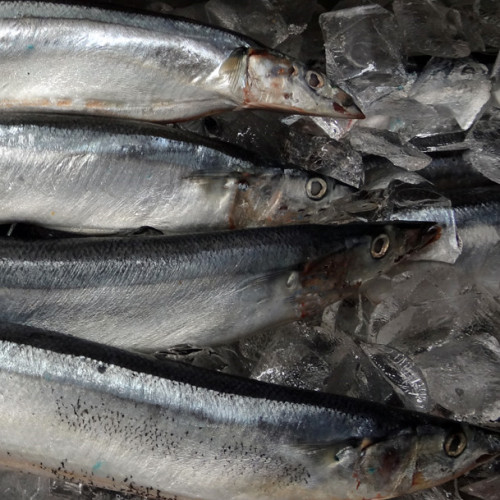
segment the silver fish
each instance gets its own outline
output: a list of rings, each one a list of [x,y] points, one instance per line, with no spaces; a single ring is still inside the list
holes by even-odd
[[[3,76],[0,92],[0,110],[70,112],[118,116],[154,121],[179,121],[227,110],[262,108],[286,112],[348,118],[364,118],[349,95],[329,83],[327,77],[284,55],[266,48],[238,34],[180,18],[131,13],[83,6],[27,1],[0,2],[0,70]]]
[[[209,500],[353,500],[386,499],[436,485],[456,477],[500,454],[500,434],[485,428],[342,396],[282,387],[210,371],[169,360],[159,361],[58,334],[3,324],[0,328],[0,392],[2,399],[0,410],[0,465],[163,500],[194,498]]]
[[[354,292],[361,283],[389,269],[405,256],[425,246],[439,237],[439,228],[432,223],[356,224],[336,227],[311,225],[256,229],[209,234],[167,237],[161,236],[126,238],[113,237],[23,241],[6,238],[0,241],[0,319],[26,325],[56,330],[123,348],[154,351],[178,344],[210,345],[222,343],[281,324],[320,313],[326,305]]]
[[[254,158],[248,153],[219,142],[207,140],[171,127],[92,117],[0,114],[0,223],[27,222],[58,230],[90,234],[128,232],[147,225],[165,233],[176,233],[315,222],[345,222],[378,210],[383,203],[383,195],[376,190],[363,194],[331,178],[297,169],[276,166]]]

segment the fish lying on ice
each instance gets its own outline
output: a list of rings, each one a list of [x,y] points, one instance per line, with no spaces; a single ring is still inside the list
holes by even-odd
[[[0,91],[0,109],[27,111],[69,112],[127,117],[154,121],[179,121],[227,110],[250,108],[274,109],[285,112],[348,118],[364,118],[349,95],[329,83],[326,76],[289,57],[264,47],[242,35],[179,18],[124,12],[102,8],[30,1],[1,1],[0,6],[0,70],[3,76]]]
[[[388,270],[407,255],[422,248],[439,237],[439,227],[428,221],[385,224],[355,224],[339,226],[294,226],[168,237],[163,236],[82,238],[25,241],[6,238],[0,240],[0,320],[55,330],[123,348],[156,351],[176,344],[211,345],[227,342],[274,326],[320,313],[326,305],[354,292],[361,283]]]
[[[359,192],[331,178],[302,170],[276,166],[254,158],[246,152],[217,141],[212,141],[168,127],[137,122],[92,117],[9,114],[0,114],[0,223],[28,222],[59,230],[89,234],[129,232],[145,226],[167,233],[191,232],[288,224],[345,222],[378,210],[383,203],[383,194],[376,190],[365,193]]]
[[[82,340],[26,327],[2,324],[0,328],[0,465],[160,499],[249,500],[354,500],[387,499],[442,483],[460,475],[500,454],[500,434],[485,428],[342,396],[283,387],[215,372],[169,360],[160,361]]]

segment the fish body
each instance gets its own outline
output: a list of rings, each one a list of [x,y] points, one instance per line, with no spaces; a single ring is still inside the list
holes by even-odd
[[[0,114],[0,223],[28,222],[63,231],[96,234],[130,232],[145,226],[167,233],[191,232],[275,225],[349,221],[371,210],[376,211],[383,199],[375,192],[362,197],[351,188],[326,176],[264,162],[237,148],[215,141],[210,141],[173,128],[140,122],[69,116]]]
[[[497,433],[483,428],[342,396],[288,388],[214,372],[169,360],[159,361],[105,346],[35,329],[3,324],[0,328],[0,461],[2,465],[158,499],[251,500],[352,500],[385,499],[445,482],[500,454],[500,437]]]
[[[238,34],[179,18],[135,13],[62,3],[22,1],[0,2],[0,70],[5,77],[0,90],[0,110],[62,112],[117,116],[154,121],[179,121],[227,110],[247,108],[265,108],[289,112],[351,118],[364,117],[350,96],[327,81],[326,76],[309,69],[304,65]]]
[[[488,186],[465,189],[455,189],[445,194],[451,199],[457,225],[457,231],[462,251],[457,263],[474,274],[482,269],[485,277],[489,278],[496,287],[498,283],[498,275],[500,268],[499,252],[500,248],[500,189],[498,185],[492,183]]]
[[[420,249],[440,235],[434,223],[397,223],[387,224],[328,226],[296,226],[170,237],[159,236],[86,238],[24,241],[6,238],[0,241],[0,319],[27,325],[55,330],[124,348],[154,351],[177,344],[209,345],[222,343],[281,324],[320,313],[326,305],[352,293],[363,282],[389,269],[408,254]]]

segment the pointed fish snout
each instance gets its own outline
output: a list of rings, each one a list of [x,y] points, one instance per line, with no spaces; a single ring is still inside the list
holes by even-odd
[[[335,93],[333,105],[333,109],[337,112],[345,116],[343,117],[354,119],[364,119],[365,115],[354,102],[353,98],[347,93],[340,89]]]

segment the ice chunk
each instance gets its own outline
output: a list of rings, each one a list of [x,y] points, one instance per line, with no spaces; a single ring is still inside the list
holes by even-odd
[[[456,132],[440,133],[433,135],[421,135],[414,138],[409,141],[421,151],[426,153],[433,152],[445,152],[450,151],[455,152],[461,150],[468,149],[469,145],[466,139],[466,132],[461,130]]]
[[[378,83],[389,84],[396,86],[405,81],[405,73],[402,61],[401,50],[401,40],[393,14],[378,5],[367,5],[348,9],[337,10],[322,14],[319,19],[325,42],[328,77],[335,81],[350,80],[357,77],[369,75],[370,79],[374,85]]]
[[[323,128],[334,125],[330,122],[319,122],[322,128],[314,121],[302,116],[296,116],[284,118],[275,113],[261,112],[250,112],[246,113],[227,113],[212,117],[208,117],[201,121],[185,123],[180,126],[197,133],[238,145],[258,155],[259,157],[283,164],[295,165],[304,169],[316,171],[333,177],[340,181],[358,188],[363,182],[363,173],[361,155],[346,142],[340,142],[328,136]]]
[[[334,332],[334,320],[328,328],[312,327],[299,323],[278,329],[263,351],[261,357],[253,369],[252,377],[264,381],[314,390],[318,390],[383,402],[401,405],[400,400],[390,384],[372,363],[364,352],[349,336],[338,330]]]
[[[304,31],[316,7],[316,2],[303,2],[299,0],[284,2],[271,2],[264,0],[243,0],[236,2],[229,0],[210,0],[206,5],[206,10],[211,23],[242,33],[255,39],[270,47],[275,47],[282,43],[290,36],[296,36]]]
[[[417,149],[416,147],[408,143],[403,143],[399,135],[391,132],[365,128],[355,127],[350,133],[349,138],[351,145],[357,150],[367,154],[382,156],[388,159],[395,165],[411,171],[419,170],[425,167],[431,162],[431,158]]]
[[[328,377],[330,368],[325,355],[333,349],[332,340],[315,328],[309,327],[300,323],[296,323],[277,330],[252,372],[251,377],[263,381],[313,390],[325,390],[325,381]]]
[[[419,77],[410,93],[410,97],[421,103],[438,107],[450,112],[463,130],[469,129],[482,109],[488,101],[490,97],[491,84],[488,78],[488,70],[486,66],[468,58],[454,61],[437,58],[433,58],[428,63]]]
[[[364,183],[364,171],[362,165],[362,158],[360,154],[351,147],[348,143],[336,141],[323,136],[306,136],[298,132],[291,130],[284,144],[286,151],[285,157],[286,161],[292,164],[301,166],[309,170],[313,170],[332,177],[351,186],[358,188]]]
[[[377,279],[367,283],[361,288],[364,295],[355,303],[344,301],[339,312],[341,327],[353,332],[361,339],[380,344],[388,344],[405,352],[412,353],[425,346],[445,341],[452,331],[465,328],[475,323],[489,320],[496,307],[494,297],[488,297],[487,293],[481,293],[475,284],[475,277],[469,270],[439,262],[418,261],[401,265],[388,275],[392,277],[391,293],[379,300],[374,300],[370,289],[377,284]]]
[[[404,403],[405,407],[419,411],[428,412],[430,409],[430,404],[427,385],[424,375],[415,363],[407,356],[397,349],[387,346],[376,344],[368,344],[364,343],[360,345],[368,355],[373,363],[391,384]]]
[[[460,58],[468,56],[471,50],[463,29],[461,16],[457,10],[447,7],[436,1],[420,0],[394,0],[393,8],[397,21],[403,32],[405,50],[408,55],[428,55],[447,58]]]
[[[473,5],[464,5],[457,9],[459,10],[461,18],[463,30],[466,39],[472,52],[484,52],[486,49],[482,34],[482,28],[480,16],[474,10]]]
[[[481,34],[486,46],[500,48],[500,3],[496,0],[478,0],[474,2],[475,10],[480,18],[481,30]]]
[[[469,136],[470,151],[465,154],[465,158],[475,169],[488,178],[496,183],[500,183],[500,113],[486,117],[479,121],[474,127]]]
[[[353,95],[367,116],[374,115],[371,105],[386,95],[401,91],[407,84],[409,77],[404,69],[401,52],[402,42],[393,14],[380,6],[374,4],[323,13],[320,17],[320,23],[324,36],[328,78],[336,82],[342,82],[348,92]]]
[[[452,412],[455,416],[466,418],[470,421],[483,422],[496,420],[500,414],[500,401],[497,397],[500,393],[500,346],[498,340],[486,333],[475,333],[471,336],[465,335],[451,339],[447,342],[415,356],[415,360],[426,376],[428,382],[430,394],[434,402]]]

